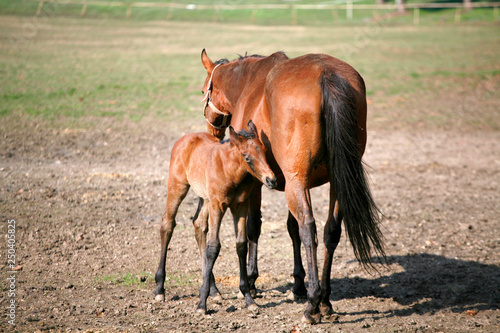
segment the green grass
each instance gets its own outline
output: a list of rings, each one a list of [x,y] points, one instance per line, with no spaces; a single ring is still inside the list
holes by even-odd
[[[171,2],[185,4],[186,8],[171,8],[161,7],[157,8],[137,7],[131,7],[130,19],[137,21],[166,20],[179,21],[201,22],[252,23],[262,25],[283,25],[292,24],[320,26],[324,25],[353,24],[364,24],[372,20],[374,16],[384,15],[390,13],[382,10],[354,10],[353,17],[348,20],[346,10],[319,10],[301,9],[297,11],[296,22],[290,8],[280,9],[260,9],[255,12],[251,9],[226,10],[222,9],[188,9],[187,5],[238,5],[261,4],[297,5],[304,4],[339,4],[339,2],[327,2],[319,0],[307,1],[257,0],[246,1],[238,0],[174,0],[170,1],[156,0],[106,0],[106,2],[134,3],[147,2],[167,3]],[[9,15],[22,15],[33,16],[37,11],[40,2],[32,0],[0,0],[0,14]],[[57,16],[80,17],[83,5],[79,3],[75,4],[60,1],[53,3],[45,3],[40,17],[52,17]],[[124,19],[127,14],[127,6],[87,5],[85,12],[85,17],[89,18]],[[421,9],[420,14],[420,21],[425,24],[455,23],[456,9]],[[490,22],[499,21],[500,17],[496,17],[492,8],[481,8],[461,13],[461,22]],[[407,15],[399,15],[391,19],[393,24],[412,24],[413,18],[411,10]],[[355,4],[374,4],[374,0],[355,1]],[[431,0],[416,0],[408,2],[426,3],[435,1]],[[387,2],[393,4],[395,0]]]
[[[201,89],[206,73],[200,62],[200,51],[206,47],[211,59],[226,58],[232,59],[246,52],[266,55],[281,49],[292,57],[308,53],[327,53],[349,62],[361,73],[366,82],[370,103],[369,120],[370,128],[392,128],[411,127],[457,129],[500,129],[498,85],[500,80],[500,38],[496,24],[427,25],[419,27],[395,24],[392,20],[355,26],[261,26],[234,24],[138,21],[121,19],[51,17],[37,22],[20,16],[5,16],[0,19],[0,37],[3,46],[0,50],[0,118],[30,117],[62,126],[92,126],[101,119],[111,119],[122,122],[140,122],[148,119],[165,128],[189,122],[203,122],[201,111]],[[26,22],[31,22],[33,29],[27,29]]]

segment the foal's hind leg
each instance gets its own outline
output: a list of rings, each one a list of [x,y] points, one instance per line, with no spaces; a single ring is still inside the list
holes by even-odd
[[[212,200],[208,202],[209,210],[209,226],[205,258],[203,273],[203,283],[200,292],[200,300],[197,308],[197,312],[202,313],[206,313],[207,309],[206,303],[210,289],[210,280],[213,275],[213,267],[218,256],[221,248],[219,236],[220,224],[225,211],[225,208],[220,207],[218,202]]]
[[[202,275],[205,269],[206,263],[206,238],[208,230],[208,219],[209,215],[208,210],[208,203],[203,198],[199,197],[199,204],[197,210],[193,219],[193,224],[195,231],[195,235],[199,250],[202,262]],[[222,297],[219,291],[216,286],[214,276],[212,272],[210,279],[210,290],[209,295],[214,298],[214,302],[222,302]]]
[[[248,216],[246,224],[247,228],[248,250],[248,258],[247,269],[250,291],[254,297],[256,294],[256,288],[255,283],[259,275],[257,261],[258,240],[260,236],[262,223],[261,218],[261,195],[262,185],[256,182],[248,198],[249,204]]]
[[[175,219],[179,205],[185,197],[189,189],[189,185],[182,183],[177,183],[173,181],[169,181],[168,188],[166,210],[163,216],[160,229],[161,247],[161,253],[159,265],[155,277],[156,284],[157,284],[155,292],[155,300],[160,301],[164,301],[165,297],[165,292],[164,285],[166,273],[165,272],[165,266],[168,246],[172,236],[176,224]]]
[[[294,285],[292,291],[288,297],[289,299],[294,300],[307,297],[307,290],[305,286],[304,280],[306,275],[302,262],[301,253],[301,242],[299,234],[298,222],[297,221],[290,211],[289,212],[287,223],[287,227],[289,235],[292,240],[294,256],[294,271],[293,269]]]
[[[247,308],[253,312],[258,311],[258,307],[251,295],[250,290],[246,265],[247,247],[246,220],[248,209],[248,202],[245,202],[235,207],[231,207],[231,211],[233,216],[236,239],[236,249],[239,260],[240,276],[240,283],[239,287],[241,292],[244,296]]]
[[[320,310],[322,315],[330,315],[334,313],[329,299],[331,292],[330,277],[331,273],[331,269],[334,252],[339,243],[341,232],[341,225],[342,217],[338,208],[338,203],[336,200],[332,188],[330,191],[330,201],[328,218],[324,228],[324,242],[325,246],[324,257],[324,263],[321,281],[321,291],[322,293],[320,305]]]

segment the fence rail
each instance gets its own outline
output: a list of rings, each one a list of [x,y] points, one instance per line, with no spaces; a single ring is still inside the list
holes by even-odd
[[[32,0],[39,3],[37,14],[39,16],[45,3],[49,3],[61,5],[81,5],[82,9],[79,16],[84,16],[88,6],[115,7],[126,7],[126,17],[131,18],[132,8],[160,8],[194,10],[252,10],[252,17],[255,18],[258,10],[291,10],[291,24],[297,24],[297,10],[345,10],[347,19],[353,19],[353,11],[358,10],[370,10],[377,11],[381,10],[390,11],[394,11],[413,10],[414,24],[419,24],[420,12],[421,9],[456,9],[455,18],[455,22],[460,21],[460,16],[463,11],[476,8],[494,8],[494,20],[497,21],[498,17],[498,9],[500,6],[500,1],[496,2],[473,2],[466,5],[462,2],[452,3],[418,3],[396,4],[355,4],[350,0],[345,4],[317,4],[313,5],[303,4],[242,4],[236,5],[220,4],[206,5],[173,3],[139,2],[90,1],[85,0],[78,1],[70,0]]]

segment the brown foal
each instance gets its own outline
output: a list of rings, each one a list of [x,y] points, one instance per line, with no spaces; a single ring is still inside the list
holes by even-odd
[[[266,149],[258,137],[255,125],[249,120],[247,126],[249,131],[243,130],[237,133],[233,128],[229,127],[230,140],[220,141],[209,133],[195,133],[186,135],[176,142],[172,150],[170,164],[166,209],[164,213],[160,230],[161,242],[161,258],[155,278],[157,285],[155,295],[156,300],[163,301],[165,297],[164,283],[165,279],[165,265],[168,246],[176,224],[175,219],[179,206],[191,186],[200,199],[200,204],[194,220],[195,233],[202,260],[203,283],[200,292],[200,300],[196,312],[206,313],[207,309],[206,302],[209,295],[214,296],[218,294],[212,270],[220,249],[219,232],[221,221],[227,209],[230,209],[233,216],[236,239],[236,248],[239,260],[240,276],[240,290],[245,298],[246,306],[254,312],[258,307],[251,296],[246,267],[247,246],[246,219],[248,212],[248,197],[254,185],[254,177],[270,188],[276,187],[276,178],[266,160]]]

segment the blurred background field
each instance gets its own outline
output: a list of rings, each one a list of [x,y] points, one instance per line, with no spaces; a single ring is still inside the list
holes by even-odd
[[[46,121],[55,126],[90,125],[102,118],[137,122],[151,120],[155,123],[177,123],[180,127],[192,121],[202,122],[200,92],[205,73],[200,61],[201,49],[206,48],[211,59],[226,58],[233,59],[246,53],[268,55],[276,51],[284,51],[291,57],[309,53],[326,53],[351,63],[366,80],[369,103],[369,127],[377,129],[395,129],[498,130],[500,126],[499,108],[500,52],[499,24],[488,20],[456,24],[440,21],[416,26],[411,23],[411,14],[350,25],[321,24],[303,25],[270,25],[227,22],[193,21],[127,19],[120,15],[111,18],[103,13],[89,14],[82,18],[65,11],[65,6],[59,6],[60,11],[36,13],[37,6],[24,8],[24,0],[7,6],[2,2],[0,13],[11,13],[0,20],[0,78],[0,117],[5,120],[23,116]],[[19,15],[11,15],[22,6],[24,11]]]

